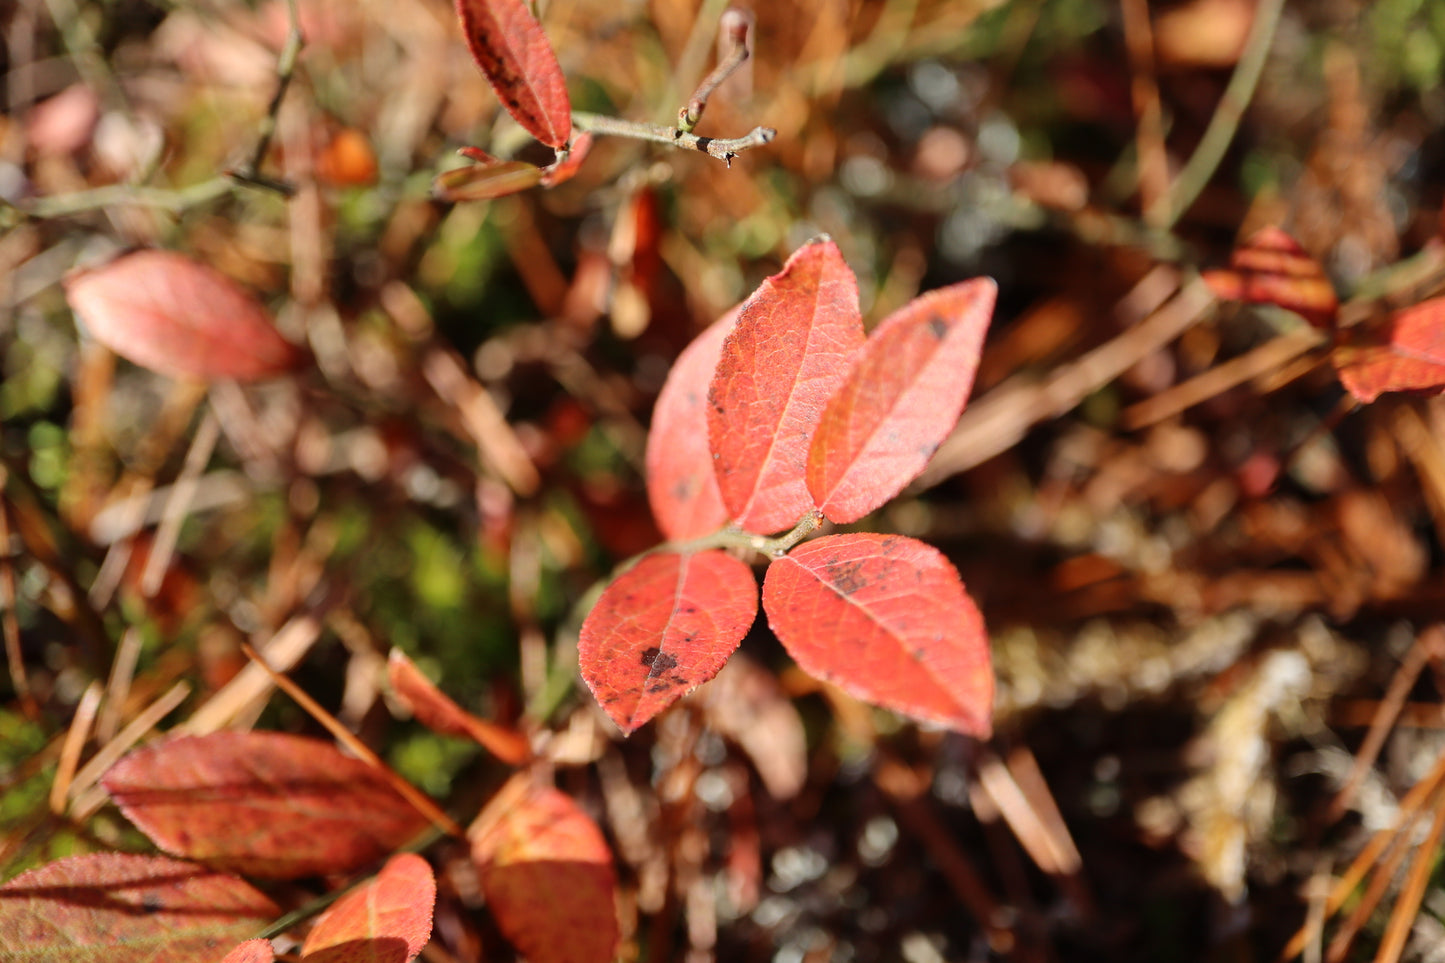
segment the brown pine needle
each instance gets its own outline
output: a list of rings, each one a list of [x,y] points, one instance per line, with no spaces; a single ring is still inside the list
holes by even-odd
[[[61,750],[57,771],[49,796],[50,810],[58,816],[64,813],[70,785],[76,770],[81,752],[90,735],[91,729],[102,695],[102,686],[94,680],[85,690],[77,706]]]
[[[377,769],[396,792],[440,829],[450,835],[460,838],[465,835],[463,829],[430,799],[395,772],[374,752],[362,743],[333,716],[317,703],[289,678],[272,669],[249,644],[242,643],[241,648],[248,658],[267,673],[277,687],[283,690],[358,758]]]

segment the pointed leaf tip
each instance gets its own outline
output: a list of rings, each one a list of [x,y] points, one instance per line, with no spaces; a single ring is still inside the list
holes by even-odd
[[[988,278],[979,278],[927,293],[882,321],[854,357],[847,379],[828,402],[809,450],[806,483],[818,506],[830,520],[841,524],[855,521],[890,500],[922,471],[938,445],[946,438],[967,403],[997,296],[997,284]]]
[[[774,633],[802,670],[835,684],[853,696],[911,717],[978,737],[990,735],[994,685],[988,640],[982,618],[951,564],[933,547],[900,535],[848,534],[824,537],[804,544],[770,566],[764,582],[763,605]]]
[[[541,142],[555,148],[565,147],[571,134],[571,108],[564,78],[552,47],[524,0],[456,0],[456,9],[470,51],[503,105],[518,123]]]
[[[823,239],[798,249],[778,274],[768,278],[742,306],[734,329],[727,337],[709,390],[708,431],[719,488],[730,517],[743,529],[758,533],[776,532],[789,526],[815,506],[804,477],[810,442],[829,398],[848,376],[847,362],[864,340],[856,279],[833,242]]]
[[[342,897],[319,917],[302,946],[302,963],[352,963],[359,960],[386,960],[403,963],[415,958],[430,939],[436,895],[435,878],[427,861],[416,854],[404,853],[392,857],[376,877]]]
[[[1438,393],[1445,389],[1445,298],[1433,298],[1395,312],[1384,327],[1377,331],[1351,329],[1352,340],[1335,348],[1330,356],[1343,387],[1360,403],[1372,403],[1384,392],[1410,391],[1424,393]]]
[[[692,555],[659,552],[643,559],[609,585],[584,623],[579,640],[579,660],[583,677],[599,704],[626,734],[632,732],[694,688],[713,677],[736,648],[756,617],[758,598],[756,581],[749,566],[719,550]]]
[[[259,938],[246,941],[238,945],[223,959],[221,963],[274,963],[275,959],[274,949],[269,940]]]
[[[177,252],[146,250],[126,255],[101,267],[75,274],[65,284],[67,301],[95,339],[132,363],[172,377],[253,381],[279,376],[301,365],[307,356],[276,331],[268,311],[257,299],[230,278]]]

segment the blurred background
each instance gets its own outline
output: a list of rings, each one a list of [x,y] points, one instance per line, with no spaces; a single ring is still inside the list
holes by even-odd
[[[291,675],[419,786],[469,817],[507,775],[489,756],[393,716],[378,680],[388,647],[399,646],[468,709],[537,731],[563,787],[597,816],[617,854],[628,958],[672,960],[1274,959],[1302,926],[1309,959],[1439,959],[1445,899],[1423,827],[1445,810],[1440,773],[1445,593],[1445,407],[1403,394],[1351,411],[1323,353],[1289,312],[1201,300],[1191,279],[1260,227],[1279,224],[1300,240],[1362,323],[1436,293],[1445,275],[1438,237],[1445,184],[1445,5],[1427,0],[1014,0],[782,0],[750,7],[752,57],[713,97],[697,133],[730,138],[766,124],[778,137],[731,163],[628,139],[600,138],[569,183],[480,203],[436,202],[430,185],[466,145],[543,164],[552,160],[500,107],[466,51],[451,7],[435,0],[299,0],[303,47],[260,170],[297,188],[292,198],[217,178],[246,164],[266,122],[289,14],[279,3],[11,0],[0,55],[1,594],[9,671],[0,683],[0,875],[90,848],[139,848],[144,841],[98,799],[49,800],[61,740],[87,686],[108,686],[93,748],[175,691],[153,726],[193,719],[245,664],[240,641],[290,640]],[[923,480],[860,527],[921,537],[948,553],[987,617],[999,680],[995,738],[986,745],[901,723],[797,672],[761,620],[720,678],[624,743],[576,680],[577,603],[617,562],[658,542],[643,490],[642,454],[652,402],[679,350],[812,236],[827,232],[845,252],[871,324],[925,290],[987,273],[1002,291],[971,407]],[[175,382],[119,361],[77,327],[59,284],[69,272],[138,246],[181,249],[255,289],[316,364],[298,377],[252,388]],[[539,10],[577,109],[669,124],[716,56],[717,0],[549,0]],[[443,845],[435,960],[508,960],[510,951]],[[1378,831],[1419,880],[1383,866],[1377,901],[1327,902],[1331,884]],[[302,710],[281,698],[229,707],[228,723],[316,732]]]

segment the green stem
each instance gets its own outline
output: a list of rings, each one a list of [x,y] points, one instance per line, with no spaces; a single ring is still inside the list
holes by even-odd
[[[1146,221],[1165,229],[1172,227],[1197,198],[1216,170],[1234,136],[1245,109],[1252,98],[1262,72],[1284,4],[1283,0],[1261,0],[1247,38],[1245,48],[1222,98],[1198,146],[1168,192],[1151,205]]]

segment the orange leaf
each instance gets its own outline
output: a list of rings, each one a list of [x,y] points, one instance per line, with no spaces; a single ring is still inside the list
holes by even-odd
[[[170,963],[212,963],[224,948],[246,938],[281,912],[269,899],[241,879],[168,857],[99,853],[64,858],[25,873],[0,886],[0,958],[12,960],[58,960],[70,963],[150,963],[162,959]]]
[[[780,273],[767,279],[743,304],[733,330],[726,338],[709,393],[708,428],[719,487],[730,515],[743,529],[762,534],[787,528],[814,506],[803,477],[810,441],[827,401],[847,376],[847,365],[855,349],[864,342],[855,277],[831,239],[805,245],[790,258]]]
[[[736,648],[756,617],[758,598],[755,579],[748,565],[719,550],[692,555],[658,553],[646,557],[611,583],[587,617],[580,634],[578,653],[583,678],[604,710],[628,735],[694,687],[712,678]]]
[[[133,363],[167,375],[208,380],[225,378],[249,382],[276,376],[300,366],[306,355],[278,334],[266,309],[236,282],[209,267],[172,251],[148,250],[126,255],[100,268],[75,274],[65,283],[68,302],[96,340]]]
[[[862,700],[981,738],[990,734],[994,683],[986,632],[981,616],[951,564],[935,548],[901,535],[847,534],[811,540],[770,565],[764,582],[763,605],[774,633],[801,668]]]
[[[493,199],[529,189],[543,181],[544,169],[524,161],[503,161],[491,158],[479,159],[487,156],[478,151],[466,154],[479,162],[468,166],[443,172],[433,180],[433,194],[440,200],[455,202]]]
[[[566,145],[571,133],[571,108],[564,78],[554,52],[541,28],[523,0],[457,0],[457,11],[470,52],[506,109],[525,129],[540,141],[557,149]]]
[[[1355,340],[1335,348],[1330,356],[1342,385],[1361,403],[1372,403],[1382,392],[1409,391],[1437,393],[1445,389],[1445,298],[1434,298],[1395,312],[1382,331],[1355,333]]]
[[[239,944],[223,959],[221,963],[274,963],[275,955],[273,947],[270,941],[265,939],[252,939]]]
[[[1266,227],[1253,235],[1231,254],[1230,269],[1205,271],[1201,277],[1215,294],[1222,299],[1273,304],[1298,313],[1316,327],[1328,327],[1334,320],[1338,310],[1338,298],[1323,269],[1289,234],[1276,227]]]
[[[652,511],[661,531],[669,540],[683,540],[702,536],[720,528],[728,518],[717,483],[708,441],[707,390],[721,355],[723,342],[736,321],[740,307],[734,307],[691,342],[677,358],[656,401],[646,448],[647,491]]]
[[[404,963],[415,958],[430,939],[436,895],[435,878],[426,860],[416,854],[404,853],[392,857],[375,878],[342,897],[317,920],[302,946],[303,963]]]
[[[400,847],[429,824],[389,786],[379,771],[319,740],[271,732],[221,732],[210,735],[173,737],[129,754],[107,772],[102,782],[122,812],[162,849],[218,867],[264,878],[287,878],[355,870]]]
[[[860,350],[846,381],[826,406],[808,455],[807,486],[827,518],[839,524],[852,522],[887,502],[922,471],[940,442],[947,436],[963,410],[972,385],[998,289],[992,280],[983,277],[922,295],[883,321]]]
[[[469,830],[473,860],[479,871],[484,895],[502,933],[533,963],[612,963],[620,937],[614,902],[616,886],[611,853],[598,827],[568,796],[552,788],[530,789],[493,820],[486,811]]]
[[[514,765],[524,762],[530,755],[530,746],[520,734],[485,721],[467,712],[446,696],[424,676],[401,650],[393,648],[388,658],[388,677],[393,693],[424,726],[438,733],[473,739],[504,762]]]

